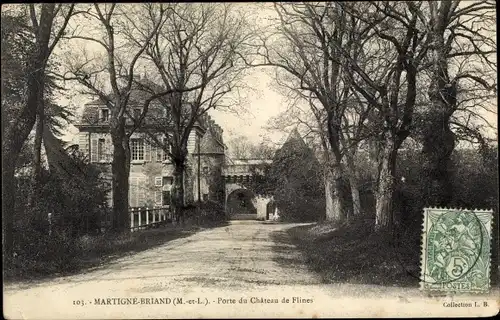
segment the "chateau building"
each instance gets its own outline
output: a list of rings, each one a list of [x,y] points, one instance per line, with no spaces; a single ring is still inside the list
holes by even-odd
[[[165,138],[165,132],[169,132],[169,109],[158,101],[153,101],[150,106],[142,125],[130,135],[130,147],[131,157],[129,187],[129,206],[134,207],[141,207],[170,206],[174,167],[166,153],[152,141],[150,134],[153,133],[160,142]],[[222,174],[225,158],[225,147],[222,136],[223,132],[222,128],[214,122],[208,114],[204,114],[194,125],[189,135],[187,146],[188,155],[184,179],[185,203],[189,204],[195,201],[215,201],[223,204],[225,197],[224,180]],[[111,165],[113,150],[112,140],[109,131],[109,122],[111,112],[102,100],[98,99],[85,105],[81,119],[76,126],[79,130],[77,142],[80,150],[91,162],[101,167],[106,178],[111,182]],[[142,112],[141,106],[146,97],[145,92],[135,88],[131,91],[128,111],[126,122],[129,133],[134,125],[133,117],[137,119]],[[111,206],[112,194],[108,199]],[[187,104],[186,111],[191,110]]]

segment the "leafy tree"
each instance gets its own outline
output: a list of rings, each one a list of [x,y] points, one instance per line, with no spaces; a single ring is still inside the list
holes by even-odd
[[[16,192],[14,230],[16,259],[8,267],[15,269],[17,273],[21,273],[33,266],[33,262],[42,269],[46,260],[56,264],[59,271],[67,266],[67,263],[80,251],[74,249],[79,235],[99,233],[102,225],[102,220],[107,212],[106,197],[110,187],[101,177],[101,172],[98,167],[88,163],[84,157],[76,151],[64,146],[63,142],[53,136],[46,126],[44,132],[44,145],[46,149],[50,167],[41,169],[41,184],[35,209],[30,205],[25,195],[32,190],[31,176],[18,171],[16,181],[20,192]],[[31,142],[24,150],[26,155],[21,154],[20,159],[26,159],[31,162],[33,150]],[[38,216],[34,219],[25,214],[33,210],[45,213],[45,216]],[[51,213],[49,225],[48,213]]]
[[[2,153],[4,157],[2,169],[2,203],[5,257],[9,260],[12,255],[13,241],[13,211],[15,196],[15,183],[14,174],[19,155],[36,121],[37,115],[43,113],[44,107],[44,97],[46,90],[46,83],[47,67],[51,54],[61,38],[70,19],[74,14],[74,4],[70,5],[50,3],[38,5],[33,4],[25,5],[15,5],[6,10],[2,10],[2,18],[9,16],[6,20],[2,19],[2,89],[10,88],[11,98],[5,101],[2,96],[2,117],[7,116],[7,121],[2,120],[3,137],[2,142]],[[12,59],[20,58],[11,67],[8,75],[12,76],[9,81],[4,82],[4,54]],[[11,85],[17,82],[26,84],[16,89]],[[14,41],[3,48],[10,40]],[[29,25],[29,32],[25,26]]]

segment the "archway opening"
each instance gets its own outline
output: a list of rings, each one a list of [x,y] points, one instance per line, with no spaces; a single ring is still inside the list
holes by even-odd
[[[257,215],[257,209],[254,205],[252,201],[255,196],[253,192],[247,189],[237,189],[232,192],[228,195],[227,202],[227,209],[230,215],[243,214],[248,214]]]

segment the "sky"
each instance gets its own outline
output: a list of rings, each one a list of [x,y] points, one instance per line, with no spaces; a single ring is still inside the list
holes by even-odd
[[[276,92],[274,80],[266,71],[261,68],[256,68],[251,71],[243,80],[246,86],[253,88],[244,92],[245,98],[242,105],[234,107],[232,110],[210,110],[209,115],[224,129],[224,140],[227,141],[234,135],[243,135],[249,138],[253,142],[257,143],[263,140],[268,140],[279,144],[287,136],[287,132],[281,132],[266,129],[269,120],[278,115],[286,109],[286,97]],[[79,94],[75,94],[70,99],[64,98],[59,99],[61,103],[73,106],[77,111],[78,117],[83,109],[84,104],[91,100],[90,98]],[[66,134],[61,138],[66,141],[71,141],[79,131],[73,125],[69,125]]]
[[[209,113],[212,117],[224,130],[224,140],[227,141],[234,135],[243,135],[247,137],[252,141],[256,143],[265,140],[277,143],[281,142],[287,137],[287,132],[270,131],[265,129],[268,120],[285,110],[286,98],[272,88],[276,86],[273,79],[269,74],[269,69],[260,68],[251,69],[242,81],[247,89],[240,93],[245,97],[240,106],[236,106],[229,111],[225,110],[210,110]],[[235,4],[236,8],[248,15],[252,15],[251,21],[261,27],[267,25],[267,18],[271,17],[275,14],[271,4],[257,4],[247,3],[245,4]],[[72,106],[76,111],[77,118],[83,109],[84,104],[91,100],[91,98],[77,93],[71,89],[69,96],[60,98],[59,102],[63,104]],[[73,125],[70,125],[62,138],[66,141],[70,141],[74,139],[78,131]],[[98,52],[99,48],[92,43],[87,42],[80,42],[81,46],[87,48],[89,51]]]
[[[244,80],[246,84],[254,88],[245,93],[247,95],[246,100],[241,107],[235,107],[233,111],[219,110],[210,110],[209,113],[212,117],[224,130],[224,139],[227,141],[233,135],[243,135],[255,142],[261,142],[263,135],[274,142],[279,142],[282,138],[283,134],[275,131],[269,131],[265,129],[269,119],[277,115],[281,112],[285,110],[286,98],[272,89],[274,80],[266,73],[262,70],[255,69]],[[70,99],[61,99],[62,103],[68,103],[74,106],[81,113],[84,104],[91,99],[83,96],[77,95]],[[66,141],[70,141],[78,131],[74,126],[70,126],[63,138]]]
[[[234,135],[243,135],[247,137],[252,141],[256,143],[265,140],[273,142],[278,144],[286,139],[288,132],[271,131],[265,128],[274,117],[285,111],[287,104],[286,97],[276,91],[276,84],[273,78],[270,74],[272,70],[261,67],[252,69],[249,73],[243,80],[246,90],[243,90],[244,101],[229,112],[222,110],[210,110],[209,112],[212,117],[224,130],[224,140],[227,141]],[[239,9],[250,15],[254,15],[251,21],[258,26],[265,28],[268,23],[266,18],[273,18],[274,12],[271,4],[252,4],[247,3],[237,5]],[[86,103],[92,98],[73,93],[70,94],[70,98],[61,99],[60,102],[74,107],[77,111],[77,117]],[[66,141],[71,141],[79,131],[74,126],[70,126],[63,138]],[[483,114],[496,128],[497,126],[497,113]],[[496,136],[496,131],[491,133]],[[92,51],[92,46],[88,46]]]

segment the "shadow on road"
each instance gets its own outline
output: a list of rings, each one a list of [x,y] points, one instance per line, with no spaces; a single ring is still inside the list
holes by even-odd
[[[319,275],[323,283],[339,283],[362,284],[408,287],[418,287],[419,263],[418,257],[414,253],[402,252],[400,248],[395,248],[385,243],[385,239],[381,239],[375,234],[365,231],[369,229],[364,226],[352,226],[348,229],[331,227],[323,225],[313,224],[292,227],[284,231],[272,233],[273,240],[278,244],[275,249],[278,254],[277,262],[286,265],[300,262],[296,259],[282,259],[278,257],[281,250],[293,250],[290,246],[296,246],[302,254],[305,263],[309,269]],[[322,227],[323,232],[317,232]]]

